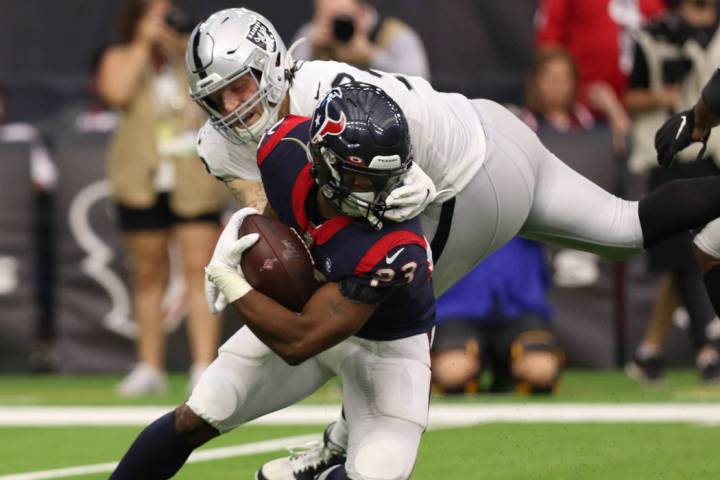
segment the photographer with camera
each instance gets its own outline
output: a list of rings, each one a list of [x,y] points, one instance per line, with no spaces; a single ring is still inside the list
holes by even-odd
[[[118,18],[119,43],[107,49],[100,60],[97,82],[98,92],[107,104],[119,110],[119,124],[113,136],[108,154],[110,184],[125,248],[129,259],[134,318],[137,325],[136,345],[139,362],[116,390],[122,396],[134,396],[160,393],[166,389],[164,312],[162,304],[169,278],[169,243],[174,239],[179,247],[189,309],[188,328],[193,364],[191,368],[190,388],[215,357],[220,337],[219,319],[208,313],[203,295],[204,267],[211,257],[220,229],[220,215],[227,199],[222,183],[207,175],[195,147],[196,132],[202,121],[201,110],[190,100],[184,69],[184,54],[189,24],[171,0],[125,0]]]
[[[382,16],[369,4],[363,0],[314,0],[314,13],[312,21],[302,26],[295,36],[295,40],[302,38],[308,40],[298,45],[293,54],[294,58],[300,60],[333,60],[348,63],[361,68],[374,68],[379,70],[429,78],[428,60],[422,42],[417,34],[406,24],[395,18]]]
[[[654,143],[655,133],[671,115],[691,108],[700,94],[703,86],[715,71],[720,61],[720,40],[717,34],[719,22],[717,0],[666,0],[669,12],[637,34],[634,65],[625,99],[626,107],[634,116],[632,131],[633,150],[628,167],[635,173],[649,173],[649,189],[653,190],[675,179],[716,175],[720,172],[720,142],[712,137],[707,144],[707,157],[694,162],[702,145],[697,144],[680,153],[678,162],[672,169],[662,169],[657,167]],[[649,250],[649,267],[661,274],[655,301],[648,325],[632,361],[627,367],[628,374],[638,380],[649,383],[656,382],[662,378],[662,342],[672,322],[673,312],[683,305],[688,312],[690,340],[696,352],[696,363],[702,381],[720,381],[720,357],[716,348],[706,334],[706,325],[715,317],[712,305],[704,290],[702,276],[693,259],[691,234],[681,234]]]

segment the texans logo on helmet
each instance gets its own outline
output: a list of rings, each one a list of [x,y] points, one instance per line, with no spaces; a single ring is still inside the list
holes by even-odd
[[[342,91],[338,88],[334,88],[328,92],[321,102],[320,106],[316,110],[315,117],[313,120],[314,127],[319,127],[311,140],[312,143],[320,142],[326,135],[339,135],[345,130],[346,124],[346,118],[344,112],[340,111],[340,119],[333,119],[329,112],[329,108],[333,99],[342,97]]]

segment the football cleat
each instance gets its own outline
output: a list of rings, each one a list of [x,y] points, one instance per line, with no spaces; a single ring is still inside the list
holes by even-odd
[[[321,473],[331,467],[345,463],[346,457],[346,449],[331,441],[328,435],[335,423],[331,423],[325,430],[322,441],[314,441],[301,446],[289,448],[290,456],[272,460],[264,464],[256,473],[256,480],[313,480]]]
[[[625,372],[629,377],[642,384],[651,385],[656,385],[662,383],[664,375],[662,359],[658,356],[649,357],[644,359],[641,358],[637,355],[635,355],[632,361],[627,364],[625,368]]]
[[[714,384],[720,383],[720,362],[714,362],[699,368],[700,377],[701,383]]]
[[[700,375],[700,379],[701,383],[715,384],[720,383],[720,356],[715,348],[708,349],[703,347],[700,352],[697,359],[697,365]]]

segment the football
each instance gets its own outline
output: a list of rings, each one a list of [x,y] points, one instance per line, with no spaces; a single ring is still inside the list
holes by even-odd
[[[244,219],[238,233],[238,238],[251,233],[257,233],[261,236],[256,243],[242,254],[241,267],[247,280],[253,288],[270,297],[292,311],[300,312],[307,301],[318,287],[314,274],[312,257],[298,234],[293,230],[279,221],[259,215],[250,215]]]

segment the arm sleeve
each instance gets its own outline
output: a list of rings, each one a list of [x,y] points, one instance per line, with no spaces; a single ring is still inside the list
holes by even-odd
[[[720,70],[716,70],[715,72],[703,89],[701,96],[707,110],[715,116],[720,118]]]
[[[566,39],[566,27],[568,22],[569,8],[569,4],[570,0],[541,0],[536,17],[536,42],[538,47],[545,47],[554,45],[563,44]]]
[[[391,294],[393,290],[389,289],[378,290],[367,285],[355,277],[347,277],[340,282],[340,290],[343,296],[357,303],[378,304],[385,298]]]
[[[429,69],[427,56],[424,47],[420,38],[415,32],[408,28],[396,36],[385,49],[378,49],[371,59],[370,66],[378,70],[415,76],[419,76],[429,80]]]

